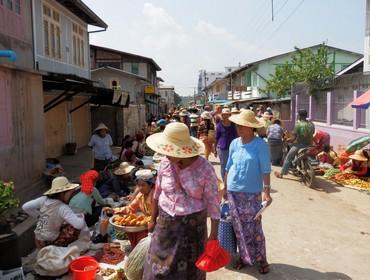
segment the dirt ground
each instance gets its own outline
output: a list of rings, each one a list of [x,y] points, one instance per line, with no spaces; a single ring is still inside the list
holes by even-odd
[[[315,187],[311,189],[304,186],[295,177],[288,177],[284,179],[278,179],[272,176],[272,191],[273,203],[263,214],[263,227],[266,238],[267,255],[271,270],[269,274],[261,276],[255,267],[245,268],[240,271],[234,271],[231,266],[206,275],[208,280],[240,279],[275,279],[300,279],[304,280],[317,279],[343,280],[352,279],[361,280],[370,279],[370,195],[336,185],[319,178],[316,179]],[[215,168],[219,173],[219,164],[215,161]]]

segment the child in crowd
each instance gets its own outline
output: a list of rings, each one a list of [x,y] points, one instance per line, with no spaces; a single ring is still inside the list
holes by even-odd
[[[40,249],[46,246],[51,245],[65,247],[78,239],[81,230],[87,227],[86,226],[83,216],[76,215],[68,205],[68,203],[74,191],[79,185],[70,183],[66,177],[56,177],[52,182],[51,189],[44,193],[44,196],[28,202],[23,205],[22,209],[29,215],[37,219],[35,234],[35,239],[36,247]]]

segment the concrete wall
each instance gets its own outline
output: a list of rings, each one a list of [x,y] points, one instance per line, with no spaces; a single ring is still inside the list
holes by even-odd
[[[316,128],[328,132],[331,136],[331,145],[333,145],[335,149],[339,150],[345,146],[351,141],[359,137],[370,134],[370,116],[368,110],[358,109],[354,109],[347,105],[353,100],[358,97],[370,87],[370,75],[365,75],[361,73],[344,75],[336,79],[334,84],[324,92],[316,93],[319,94],[325,94],[326,98],[326,108],[319,108],[326,111],[326,117],[321,121],[314,121]],[[308,109],[310,119],[315,120],[318,113],[318,104],[314,97],[308,97],[305,93],[302,85],[294,88],[294,92],[299,92],[299,95],[295,95],[292,99],[294,110],[292,110],[292,120],[295,121],[295,116],[298,109],[303,108]],[[352,125],[335,124],[335,115],[341,110],[350,111],[350,115],[352,115]],[[336,94],[342,93],[345,92],[348,96],[349,101],[342,104],[341,108],[336,107],[334,103]],[[363,128],[359,125],[364,122],[368,128]]]
[[[124,108],[123,110],[124,114],[123,119],[123,123],[124,135],[128,134],[132,136],[139,130],[143,129],[145,127],[146,123],[146,112],[145,105],[130,105],[129,108]]]
[[[40,179],[45,166],[44,137],[44,114],[42,108],[43,101],[42,84],[42,77],[37,74],[10,69],[0,66],[0,168],[0,178],[3,180],[11,180],[15,181],[17,195],[23,200],[27,195],[33,183]]]
[[[11,10],[7,8],[6,1],[1,1],[4,3],[0,7],[0,50],[12,50],[16,52],[17,56],[17,60],[11,63],[8,59],[0,58],[0,63],[5,63],[26,68],[33,69],[32,37],[31,5],[31,1],[27,0],[20,0],[20,14],[16,13],[13,0],[13,9]]]
[[[90,78],[89,51],[89,39],[87,31],[87,23],[84,22],[61,5],[55,1],[47,0],[34,0],[34,22],[35,30],[34,28],[35,44],[35,56],[36,64],[40,70],[51,72],[69,74],[74,74],[81,77]],[[47,56],[44,51],[43,10],[43,3],[45,3],[56,10],[60,15],[61,37],[61,50],[62,58],[59,60]],[[74,64],[73,57],[73,44],[72,25],[74,22],[83,28],[84,48],[84,56],[85,66],[81,67]]]
[[[116,71],[109,69],[105,69],[103,70],[95,71],[91,73],[92,80],[98,81],[102,83],[106,88],[112,88],[112,81],[114,80],[118,82],[118,84],[124,92],[128,92],[130,96],[130,103],[135,104],[143,102],[142,94],[143,92],[144,83],[139,80],[139,79],[129,75]]]

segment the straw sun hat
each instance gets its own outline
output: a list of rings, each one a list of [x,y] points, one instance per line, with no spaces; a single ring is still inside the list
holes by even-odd
[[[147,145],[153,150],[161,154],[168,156],[180,158],[188,158],[193,157],[198,155],[202,152],[203,146],[202,142],[197,139],[190,136],[188,127],[185,124],[176,122],[168,124],[162,133],[157,133],[150,136],[146,139]]]
[[[212,116],[210,112],[206,111],[205,111],[201,114],[201,118],[204,119],[212,119]]]
[[[104,123],[100,123],[94,130],[94,132],[104,129],[108,131],[109,129]]]
[[[53,194],[60,193],[71,190],[75,189],[80,186],[78,185],[80,184],[74,184],[70,183],[66,177],[62,176],[58,177],[57,177],[52,181],[52,185],[50,189],[43,194],[45,195],[49,195]]]
[[[254,112],[250,110],[243,110],[237,115],[233,115],[228,119],[238,125],[254,128],[259,128],[264,127],[264,124],[258,120],[255,116]]]
[[[125,175],[130,173],[135,167],[131,165],[127,162],[122,162],[117,169],[113,172],[114,174],[119,176],[121,175]]]
[[[350,159],[353,159],[359,161],[368,161],[368,160],[364,155],[362,150],[357,150],[354,154],[349,156]]]

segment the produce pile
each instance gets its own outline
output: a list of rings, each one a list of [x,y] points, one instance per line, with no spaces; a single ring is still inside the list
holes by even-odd
[[[115,265],[123,261],[123,260],[125,256],[123,252],[120,247],[120,243],[108,243],[104,245],[103,252],[97,254],[95,257],[99,262],[109,264]]]
[[[336,173],[335,175],[331,176],[327,176],[330,180],[334,181],[340,184],[354,187],[367,190],[370,190],[370,182],[365,180],[361,179],[355,175],[350,173]]]
[[[148,224],[150,222],[151,218],[150,216],[139,216],[132,214],[128,215],[118,215],[113,218],[114,225],[115,224],[121,226],[144,226]]]

